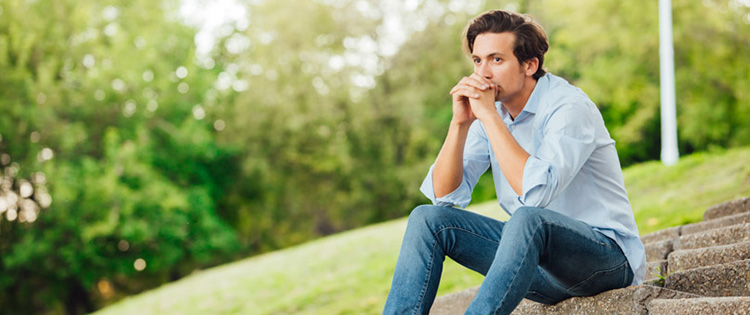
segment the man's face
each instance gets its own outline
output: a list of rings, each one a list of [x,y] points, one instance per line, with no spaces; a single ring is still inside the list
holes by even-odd
[[[474,71],[481,76],[486,78],[498,85],[499,89],[494,100],[506,103],[512,102],[518,97],[524,86],[528,71],[528,61],[521,65],[513,52],[513,48],[515,39],[515,34],[508,32],[501,33],[482,33],[475,38],[472,55],[472,59],[474,66]]]

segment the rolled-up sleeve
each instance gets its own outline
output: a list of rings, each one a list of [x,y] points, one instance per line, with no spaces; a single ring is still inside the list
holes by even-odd
[[[452,192],[439,198],[435,197],[433,182],[433,176],[434,164],[430,167],[429,171],[422,184],[420,190],[434,205],[449,206],[457,206],[463,208],[467,207],[471,200],[471,194],[480,176],[490,167],[489,146],[486,134],[479,120],[476,120],[470,128],[464,149],[463,160],[463,178],[461,184]]]
[[[595,134],[596,128],[593,117],[596,113],[592,109],[593,104],[579,103],[570,103],[558,107],[548,118],[542,128],[543,139],[535,154],[528,159],[524,169],[522,188],[522,195],[518,197],[519,202],[524,205],[538,207],[545,207],[561,193],[576,176],[595,149]]]

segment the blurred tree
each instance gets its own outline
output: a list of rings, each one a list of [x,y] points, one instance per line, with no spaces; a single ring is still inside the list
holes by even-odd
[[[13,222],[26,223],[34,223],[42,210],[48,208],[51,203],[51,197],[46,186],[46,176],[40,172],[31,173],[31,180],[17,177],[20,167],[18,163],[12,161],[11,156],[4,152],[4,145],[2,141],[2,135],[0,135],[0,232],[4,229],[10,229]],[[44,151],[45,154],[50,151]]]
[[[309,238],[404,215],[416,204],[424,201],[417,188],[427,165],[425,146],[435,145],[423,127],[419,99],[403,99],[412,103],[398,103],[384,100],[382,94],[391,92],[379,77],[390,66],[385,63],[393,53],[388,51],[388,45],[424,26],[432,19],[439,18],[442,13],[429,13],[436,9],[444,10],[440,2],[428,1],[407,9],[401,2],[359,1],[272,1],[250,6],[250,27],[225,37],[214,57],[228,65],[217,84],[232,101],[221,115],[228,117],[227,131],[221,135],[222,140],[244,149],[243,176],[249,179],[232,187],[231,201],[224,206],[246,245],[256,250],[269,250],[300,242]],[[245,49],[236,50],[237,43],[249,43]],[[392,30],[395,24],[403,29]],[[409,20],[412,15],[420,19]]]
[[[3,134],[2,149],[16,160],[19,177],[26,178],[39,169],[48,183],[53,205],[32,224],[27,222],[3,223],[0,233],[0,312],[20,313],[59,312],[78,313],[89,312],[109,302],[111,298],[140,291],[180,277],[198,268],[225,261],[239,249],[235,233],[218,217],[216,209],[226,187],[235,181],[234,169],[239,167],[236,149],[216,144],[214,121],[206,112],[213,104],[210,96],[217,71],[196,66],[194,62],[194,31],[171,17],[178,3],[145,1],[11,1],[0,1],[0,110],[0,128]]]
[[[551,44],[548,67],[553,71],[571,80],[589,94],[601,110],[616,142],[622,165],[629,165],[641,161],[659,159],[660,149],[658,19],[657,2],[568,1],[564,2],[547,0],[532,6],[549,33]],[[747,38],[740,35],[750,33],[750,7],[742,1],[673,1],[678,131],[681,154],[705,150],[714,145],[733,146],[750,144],[748,121],[740,118],[750,110],[747,87],[750,82],[750,63],[742,57],[750,51]]]

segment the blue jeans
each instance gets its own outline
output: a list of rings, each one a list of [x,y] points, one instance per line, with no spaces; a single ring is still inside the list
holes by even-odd
[[[624,254],[613,240],[593,229],[589,225],[556,212],[540,208],[528,207],[519,208],[506,223],[464,210],[439,206],[419,206],[411,213],[394,273],[391,288],[383,314],[427,314],[432,306],[439,284],[445,256],[470,269],[486,276],[476,296],[465,314],[510,314],[523,298],[546,304],[553,304],[570,297],[594,295],[603,291],[625,287],[632,282],[633,274]]]

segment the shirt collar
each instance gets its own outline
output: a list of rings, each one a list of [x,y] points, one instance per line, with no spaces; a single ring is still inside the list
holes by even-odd
[[[521,118],[529,114],[536,114],[541,96],[548,89],[549,85],[550,78],[550,74],[546,74],[537,80],[537,83],[522,111],[516,119]],[[507,110],[499,100],[495,104],[496,108],[500,111],[501,117],[505,120],[510,121],[510,116]],[[524,112],[529,113],[524,115]]]

